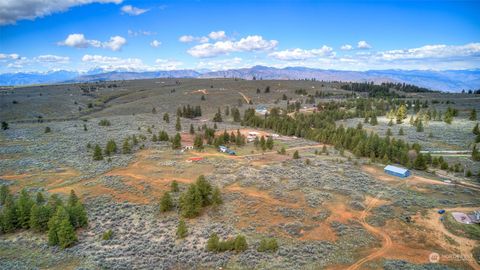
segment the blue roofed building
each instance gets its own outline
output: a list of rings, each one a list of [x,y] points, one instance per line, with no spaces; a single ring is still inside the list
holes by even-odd
[[[405,168],[397,167],[392,165],[388,165],[384,168],[384,172],[391,175],[403,178],[405,178],[411,175],[411,171]]]

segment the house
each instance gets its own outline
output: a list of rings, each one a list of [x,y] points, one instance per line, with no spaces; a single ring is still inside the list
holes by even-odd
[[[387,165],[384,169],[384,172],[391,175],[403,178],[405,178],[411,175],[411,172],[407,169],[391,165]]]

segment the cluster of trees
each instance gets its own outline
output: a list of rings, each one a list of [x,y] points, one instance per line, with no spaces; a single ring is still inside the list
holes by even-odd
[[[235,238],[231,238],[223,241],[219,239],[218,235],[216,233],[212,233],[206,244],[206,250],[215,252],[234,251],[240,252],[245,251],[248,247],[248,245],[245,236],[241,235],[236,236]]]
[[[378,85],[377,85],[372,82],[368,83],[353,83],[345,84],[341,86],[341,89],[350,91],[361,92],[368,92],[368,96],[371,97],[380,98],[384,98],[386,97],[397,98],[401,96],[391,90],[390,92],[390,87],[384,84]]]
[[[261,138],[255,137],[254,141],[254,145],[256,148],[260,148],[259,147],[264,151],[268,149],[271,150],[273,149],[274,143],[272,136],[268,136],[267,140],[266,141],[264,136],[261,136]]]
[[[152,142],[158,142],[165,141],[169,141],[169,136],[167,132],[163,130],[161,130],[160,132],[159,130],[158,136],[155,134],[153,134],[152,138]]]
[[[250,126],[271,129],[283,135],[302,137],[308,139],[315,141],[334,145],[337,149],[344,150],[349,150],[359,157],[368,157],[374,160],[379,159],[385,162],[395,162],[412,168],[416,159],[419,158],[419,164],[423,156],[419,153],[421,148],[419,144],[415,144],[411,145],[400,139],[396,139],[389,136],[382,138],[378,135],[371,132],[370,134],[361,128],[345,128],[342,126],[336,127],[335,121],[356,116],[363,113],[349,111],[345,110],[345,106],[349,106],[347,102],[335,102],[331,103],[321,104],[325,109],[313,114],[306,115],[302,114],[297,114],[293,117],[283,114],[279,114],[277,109],[272,109],[270,114],[265,117],[257,117],[252,111],[247,109],[245,112],[243,123]],[[406,116],[406,107],[402,104],[397,108],[396,116],[397,120],[403,121]],[[357,101],[356,103],[365,105],[365,101],[361,102]],[[424,167],[420,165],[417,167]]]
[[[177,116],[181,117],[188,118],[192,119],[193,118],[202,116],[202,113],[201,106],[197,106],[193,107],[194,106],[186,105],[188,106],[184,106],[181,108],[177,108]]]
[[[237,129],[236,135],[233,131],[229,134],[225,129],[223,134],[214,138],[213,143],[216,147],[223,145],[234,144],[238,146],[244,146],[246,143],[246,139],[244,135],[240,133],[241,132]]]
[[[109,139],[111,140],[107,141],[106,145],[103,151],[99,144],[96,144],[93,150],[93,160],[98,161],[103,160],[105,156],[109,157],[110,156],[119,152],[120,152],[114,139]],[[121,150],[122,155],[123,154],[130,154],[132,151],[132,147],[136,145],[138,145],[139,141],[135,135],[130,136],[132,137],[127,137],[123,142]],[[87,148],[91,148],[90,144],[87,144]]]
[[[38,192],[34,200],[26,190],[22,190],[16,199],[10,192],[6,186],[2,186],[0,190],[0,204],[3,206],[0,214],[0,231],[4,233],[10,233],[20,229],[30,229],[36,232],[48,232],[48,243],[51,245],[57,245],[63,248],[71,247],[77,240],[75,229],[80,228],[84,228],[88,226],[88,220],[86,210],[73,190],[71,192],[66,204],[55,194],[46,200],[42,193]]]
[[[195,183],[190,184],[187,190],[180,195],[179,206],[181,215],[186,218],[193,218],[197,216],[201,213],[202,208],[210,205],[217,207],[223,203],[220,190],[218,187],[212,187],[202,174],[197,179]],[[165,192],[160,201],[160,212],[166,212],[171,210],[175,207],[171,196],[169,192]],[[172,181],[172,192],[179,192],[178,184],[174,185]]]
[[[444,115],[444,122],[448,124],[451,124],[453,120],[453,118],[457,116],[458,114],[458,110],[450,107],[448,107]]]

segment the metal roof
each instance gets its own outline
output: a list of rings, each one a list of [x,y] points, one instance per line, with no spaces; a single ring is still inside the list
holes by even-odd
[[[383,169],[386,170],[402,174],[405,174],[408,170],[408,169],[397,167],[392,165],[388,165]]]

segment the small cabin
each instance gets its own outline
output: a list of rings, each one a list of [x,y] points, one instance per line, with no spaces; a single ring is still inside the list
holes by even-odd
[[[384,168],[384,172],[393,176],[404,178],[405,178],[411,175],[411,171],[405,168],[397,167],[392,165],[388,165]]]

